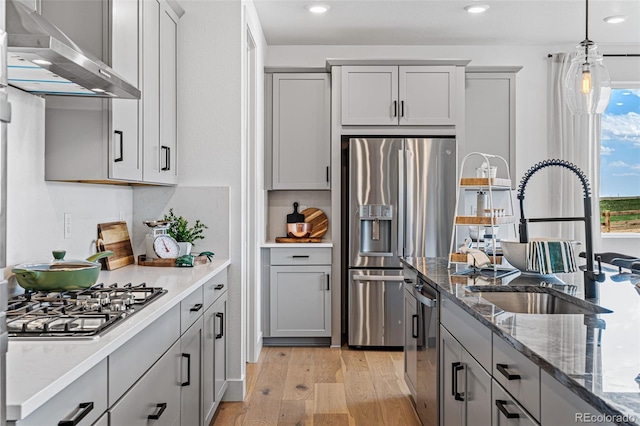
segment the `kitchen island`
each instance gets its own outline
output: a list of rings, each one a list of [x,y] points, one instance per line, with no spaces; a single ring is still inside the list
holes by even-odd
[[[597,314],[529,314],[508,312],[482,298],[481,292],[469,290],[469,286],[512,286],[524,290],[526,286],[546,287],[584,299],[582,272],[552,276],[531,276],[517,273],[498,279],[476,276],[456,275],[456,269],[447,269],[447,260],[443,258],[404,258],[403,263],[440,292],[441,316],[446,306],[452,306],[466,317],[467,323],[473,322],[489,330],[489,349],[493,340],[493,356],[496,363],[496,344],[522,355],[536,368],[538,385],[536,410],[530,410],[536,420],[530,424],[557,426],[552,420],[551,407],[562,400],[548,389],[559,388],[566,395],[577,400],[580,406],[591,407],[600,417],[578,411],[570,413],[571,424],[580,423],[635,425],[640,424],[640,314],[640,295],[634,285],[640,277],[628,273],[619,274],[617,268],[606,269],[606,280],[599,284],[600,295],[597,304],[614,312]],[[544,385],[545,376],[550,387]],[[491,360],[491,350],[486,354]]]
[[[214,277],[224,277],[225,283],[223,291],[218,287],[215,291],[226,292],[226,269],[231,262],[227,259],[217,259],[209,263],[190,268],[130,266],[111,271],[101,271],[98,281],[106,284],[117,283],[121,284],[131,283],[135,285],[143,283],[150,287],[161,287],[167,292],[96,339],[37,339],[21,340],[17,338],[10,339],[7,356],[7,420],[11,422],[26,419],[87,373],[105,364],[108,357],[111,365],[112,357],[118,350],[141,340],[144,333],[149,344],[136,352],[136,363],[143,364],[150,352],[156,351],[159,357],[167,348],[154,347],[153,340],[169,339],[174,346],[175,339],[164,335],[179,337],[181,332],[180,323],[185,321],[180,306],[185,301],[191,301],[201,290],[199,314],[202,318],[202,293],[207,304],[207,286]],[[110,398],[106,407],[111,407],[116,401]],[[168,330],[177,326],[175,333]],[[56,424],[60,419],[50,419]],[[126,376],[127,371],[122,371],[122,376]],[[162,324],[162,330],[156,329]],[[112,391],[110,382],[110,396]]]

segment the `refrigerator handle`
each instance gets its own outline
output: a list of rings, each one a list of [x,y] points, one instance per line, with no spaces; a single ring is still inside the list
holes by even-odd
[[[397,256],[404,256],[404,239],[405,203],[405,173],[404,169],[405,165],[405,150],[398,150],[398,203],[397,226]]]

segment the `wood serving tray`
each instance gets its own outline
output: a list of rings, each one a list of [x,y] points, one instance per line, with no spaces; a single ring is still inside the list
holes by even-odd
[[[138,265],[143,266],[149,266],[172,267],[176,267],[176,258],[158,259],[147,259],[145,255],[138,255]],[[196,256],[194,259],[194,266],[197,265],[207,264],[208,260],[207,256],[204,255],[200,256]]]
[[[275,240],[276,243],[318,243],[322,242],[322,238],[304,237],[299,238],[285,237],[276,237]]]

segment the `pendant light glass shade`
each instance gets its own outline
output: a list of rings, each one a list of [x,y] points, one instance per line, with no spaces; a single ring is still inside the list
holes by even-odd
[[[588,43],[582,42],[577,48],[564,81],[564,96],[572,113],[577,115],[588,114],[602,114],[608,106],[611,92],[611,82],[609,74],[603,63],[603,57],[596,51],[596,45],[588,40]]]

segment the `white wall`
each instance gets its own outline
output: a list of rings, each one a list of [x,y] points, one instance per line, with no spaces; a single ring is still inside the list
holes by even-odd
[[[122,211],[131,231],[132,217],[132,188],[109,185],[94,185],[75,183],[44,182],[44,129],[45,99],[31,95],[14,88],[8,88],[9,100],[12,105],[12,121],[8,126],[7,171],[7,267],[4,274],[9,275],[11,266],[21,263],[52,259],[51,250],[62,249],[67,251],[66,259],[85,258],[95,252],[95,243],[98,223],[117,221]],[[64,213],[72,213],[71,238],[65,239],[63,224]],[[15,283],[10,282],[11,291],[15,291]],[[69,158],[70,165],[77,159]]]

